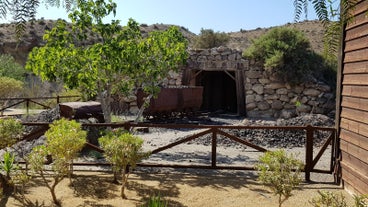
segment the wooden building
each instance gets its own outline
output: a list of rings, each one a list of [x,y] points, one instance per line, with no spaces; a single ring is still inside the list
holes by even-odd
[[[352,20],[347,25],[344,30],[343,39],[343,47],[341,53],[341,66],[339,70],[339,78],[340,82],[338,90],[338,103],[337,112],[338,134],[340,143],[341,155],[341,167],[342,179],[345,189],[353,193],[364,194],[368,194],[368,0],[355,0],[356,4],[354,8],[350,10],[353,16]]]

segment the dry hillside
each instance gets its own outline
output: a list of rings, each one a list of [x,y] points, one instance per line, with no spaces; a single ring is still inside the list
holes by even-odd
[[[7,53],[13,55],[18,63],[24,64],[28,54],[33,47],[40,46],[43,44],[42,37],[45,31],[51,29],[56,21],[40,19],[33,22],[34,23],[29,22],[27,26],[27,30],[22,40],[18,42],[14,35],[15,24],[0,24],[0,53]],[[313,49],[317,51],[321,51],[323,47],[322,41],[323,33],[323,26],[317,21],[303,21],[305,22],[293,23],[289,23],[283,26],[296,28],[304,32],[310,40]],[[254,30],[242,30],[238,32],[234,32],[228,33],[230,37],[230,40],[227,46],[234,49],[243,50],[251,44],[251,40],[258,37],[268,31],[271,28],[258,28]],[[163,24],[155,24],[153,25],[141,24],[142,33],[145,34],[153,30],[163,30],[169,27],[171,25]],[[197,36],[181,25],[180,29],[184,35],[189,41],[191,46],[193,43],[193,39]],[[91,42],[95,41],[93,36],[91,33]]]

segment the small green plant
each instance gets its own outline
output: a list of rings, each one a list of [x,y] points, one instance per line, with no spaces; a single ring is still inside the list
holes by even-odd
[[[1,140],[0,145],[0,149],[5,149],[3,148],[9,147],[14,144],[18,141],[20,140],[23,129],[23,125],[17,120],[13,118],[8,118],[4,119],[0,119],[0,136]],[[16,165],[14,164],[15,158],[15,156],[10,154],[9,152],[5,152],[3,158],[4,160],[0,165],[2,171],[6,174],[0,173],[0,182],[1,188],[0,190],[4,193],[8,193],[11,188],[11,173],[17,169]]]
[[[35,173],[39,174],[49,190],[52,196],[54,203],[58,205],[61,203],[56,199],[55,187],[68,175],[71,182],[71,176],[73,169],[73,159],[82,148],[86,141],[86,132],[81,129],[81,125],[74,120],[60,119],[51,124],[49,130],[45,133],[46,139],[46,146],[43,145],[35,147],[29,155],[27,160],[28,160],[31,170]],[[47,155],[51,155],[53,160],[51,167],[52,172],[50,174],[54,180],[50,183],[46,178],[47,172],[44,165]]]
[[[118,182],[118,175],[121,174],[121,198],[126,199],[124,192],[125,186],[127,182],[129,175],[131,169],[134,169],[137,163],[144,158],[148,156],[148,153],[143,152],[142,147],[143,143],[142,139],[122,130],[116,130],[114,131],[109,131],[106,135],[99,138],[99,142],[101,146],[105,151],[104,155],[107,161],[111,163],[114,174],[114,182]]]
[[[367,207],[368,205],[368,194],[363,194],[365,195],[355,195],[353,196],[354,198],[355,207]]]
[[[168,202],[162,199],[163,198],[159,195],[155,196],[151,196],[148,201],[146,205],[142,205],[141,207],[166,207],[168,206]]]
[[[215,32],[211,29],[204,29],[202,28],[199,35],[195,38],[195,42],[194,46],[195,48],[204,49],[208,49],[212,48],[227,45],[225,44],[229,41],[229,37],[228,34],[225,33]]]
[[[300,173],[303,166],[302,162],[296,159],[295,159],[293,155],[287,155],[284,150],[268,151],[259,159],[260,163],[256,165],[256,168],[259,172],[259,180],[265,185],[269,187],[278,198],[279,207],[292,195],[291,193],[294,188],[298,186],[301,181]]]
[[[314,207],[347,207],[347,202],[346,204],[345,198],[342,194],[338,194],[328,191],[318,191],[319,196],[312,199],[310,202]]]
[[[12,172],[18,169],[18,166],[14,163],[15,159],[15,155],[14,155],[9,152],[5,152],[3,156],[3,161],[0,166],[1,170],[3,170],[5,173],[7,179],[10,180],[11,178],[10,176],[11,172]]]

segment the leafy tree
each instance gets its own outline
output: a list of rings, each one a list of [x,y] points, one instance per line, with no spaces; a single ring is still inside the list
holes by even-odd
[[[299,160],[295,159],[293,155],[287,155],[284,150],[278,150],[276,151],[271,151],[267,152],[259,158],[260,163],[255,167],[259,172],[259,180],[265,185],[269,187],[278,198],[279,207],[281,207],[283,202],[285,202],[291,195],[292,197],[291,191],[301,182],[300,173],[303,167],[303,165]]]
[[[0,77],[0,97],[3,98],[18,97],[16,96],[20,95],[23,90],[23,82],[20,81],[9,77],[7,77],[3,76],[5,77]],[[7,100],[0,100],[0,104],[3,106],[1,108],[6,106],[7,105],[9,101]],[[0,112],[2,115],[3,113],[3,111]]]
[[[4,98],[9,97],[15,97],[22,91],[23,87],[23,82],[20,81],[9,77],[0,77],[0,97]]]
[[[243,55],[249,58],[260,60],[264,63],[264,66],[268,71],[277,75],[285,81],[292,83],[298,83],[303,81],[309,77],[318,65],[312,64],[312,57],[315,57],[315,53],[311,50],[309,41],[300,30],[283,27],[281,28],[274,28],[265,34],[254,40],[252,45],[244,51]]]
[[[199,35],[196,37],[194,47],[197,48],[204,49],[208,49],[225,45],[229,40],[229,36],[225,33],[215,32],[211,29],[204,29],[202,28]]]
[[[61,80],[70,88],[80,87],[84,92],[97,97],[101,103],[106,123],[111,121],[111,95],[114,91],[125,92],[130,91],[134,84],[145,87],[146,91],[157,92],[158,80],[165,77],[171,69],[176,69],[186,60],[187,54],[186,49],[187,43],[177,27],[172,27],[165,31],[151,33],[146,39],[142,37],[138,24],[134,20],[130,19],[126,27],[120,28],[119,21],[113,20],[108,24],[102,22],[103,17],[116,12],[116,4],[111,1],[106,2],[102,0],[77,1],[79,7],[69,15],[72,22],[72,31],[67,30],[65,21],[58,21],[55,27],[43,36],[46,42],[45,46],[38,48],[34,48],[30,54],[25,68],[31,70],[36,74],[39,74],[43,80]],[[91,45],[85,45],[88,30],[99,36],[101,41]]]
[[[26,72],[26,71],[23,66],[15,62],[15,60],[12,56],[7,54],[2,54],[4,55],[0,55],[0,77],[3,76],[9,77],[17,80],[22,81],[24,80],[24,76]]]
[[[38,147],[33,148],[27,159],[31,169],[34,173],[38,173],[41,177],[50,191],[53,200],[55,204],[61,204],[57,199],[55,189],[58,184],[69,174],[70,177],[72,168],[71,169],[73,159],[82,148],[86,141],[86,132],[81,129],[81,125],[74,120],[69,121],[65,119],[61,119],[56,121],[50,125],[50,129],[45,133],[46,139],[46,145],[36,146]],[[53,179],[51,183],[46,179],[47,171],[44,165],[45,160],[48,155],[52,155],[53,162],[51,163],[52,171],[51,175]]]
[[[124,192],[125,187],[130,173],[129,169],[134,169],[137,163],[149,154],[142,151],[143,140],[138,137],[134,136],[130,133],[119,130],[116,131],[112,131],[107,133],[106,135],[99,138],[99,142],[102,148],[105,150],[104,155],[108,161],[112,164],[114,175],[114,182],[117,182],[118,176],[121,171],[122,180],[121,185],[121,198],[126,199]]]

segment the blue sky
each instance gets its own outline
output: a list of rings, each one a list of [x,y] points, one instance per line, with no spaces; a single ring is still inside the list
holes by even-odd
[[[141,23],[150,24],[159,23],[179,25],[189,29],[191,31],[198,34],[201,28],[208,29],[212,29],[219,32],[227,32],[238,31],[241,29],[251,29],[282,25],[294,21],[294,11],[293,0],[200,0],[116,0],[118,5],[116,19],[121,20],[121,24],[125,25],[128,19],[132,18]],[[56,19],[60,18],[68,20],[66,12],[61,8],[45,8],[42,4],[38,11],[38,18],[52,19]],[[316,18],[312,8],[308,13],[308,19],[312,20]]]

